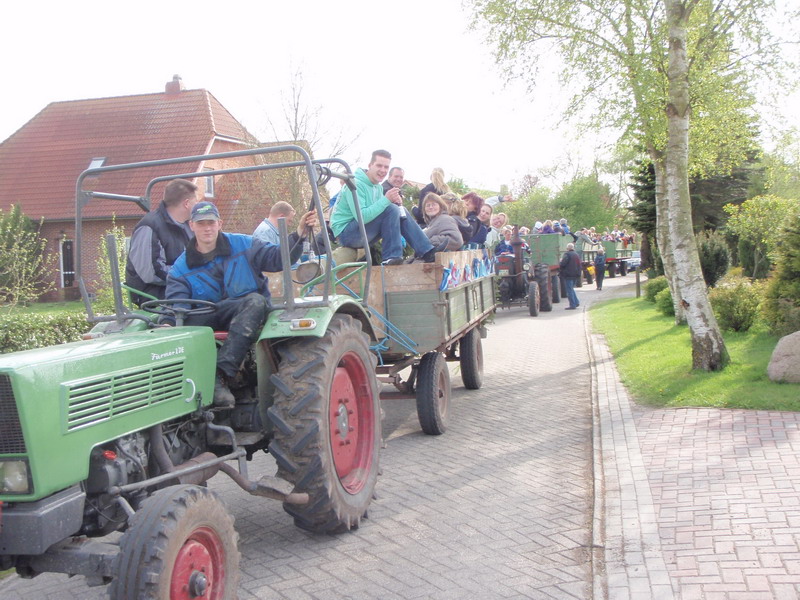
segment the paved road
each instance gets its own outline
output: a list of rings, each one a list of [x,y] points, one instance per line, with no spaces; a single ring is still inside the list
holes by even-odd
[[[593,454],[589,356],[582,311],[564,311],[564,303],[534,319],[521,307],[499,312],[484,341],[485,381],[481,390],[466,391],[454,362],[450,366],[454,389],[450,429],[442,436],[426,436],[420,431],[413,399],[385,401],[383,472],[369,516],[358,531],[339,536],[314,536],[296,528],[277,502],[249,497],[219,475],[213,483],[235,516],[242,554],[239,598],[353,599],[430,598],[438,599],[499,598],[586,599],[592,595]],[[26,582],[15,577],[0,584],[0,598],[11,600],[35,598],[87,600],[104,597],[105,589],[86,587],[83,578],[47,574]],[[252,474],[274,473],[274,463],[267,454],[258,459]]]
[[[454,388],[451,428],[444,436],[428,437],[420,433],[412,400],[386,401],[384,470],[369,518],[358,531],[335,537],[310,535],[295,528],[278,503],[252,498],[219,476],[211,485],[221,493],[236,518],[242,553],[240,599],[425,599],[504,598],[612,600],[797,600],[800,588],[800,413],[705,409],[648,409],[631,403],[602,337],[590,332],[585,311],[564,311],[562,304],[532,320],[522,307],[499,313],[484,344],[486,371],[482,390],[465,391],[455,368],[451,368]],[[82,577],[44,575],[30,582],[13,577],[0,582],[1,600],[41,599],[90,600],[106,597],[103,588],[88,588]],[[583,309],[595,299],[632,294],[631,277],[605,280],[603,293],[588,286],[578,290]],[[253,475],[274,472],[274,465],[266,454],[252,468]]]

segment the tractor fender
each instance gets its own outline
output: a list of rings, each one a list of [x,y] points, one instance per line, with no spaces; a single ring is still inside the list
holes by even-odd
[[[337,314],[347,314],[361,322],[363,330],[374,342],[377,338],[366,309],[350,296],[330,296],[328,306],[308,308],[298,305],[293,310],[277,309],[271,311],[258,341],[282,338],[303,337],[324,337],[332,318]],[[301,320],[313,320],[313,327],[302,327]]]

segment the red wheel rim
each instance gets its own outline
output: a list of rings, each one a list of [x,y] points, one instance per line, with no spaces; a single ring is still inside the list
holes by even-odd
[[[333,460],[337,475],[342,486],[349,494],[356,494],[364,488],[371,470],[374,434],[373,391],[370,385],[371,379],[360,357],[355,352],[347,352],[340,360],[336,368],[331,387],[329,420],[331,448]]]
[[[192,532],[179,551],[174,563],[170,585],[170,600],[186,600],[200,597],[210,600],[218,600],[223,598],[225,587],[225,550],[216,532],[207,527],[201,527]]]

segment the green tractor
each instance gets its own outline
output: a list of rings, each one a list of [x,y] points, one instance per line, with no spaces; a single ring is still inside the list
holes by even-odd
[[[192,312],[213,310],[213,305],[198,303],[185,310],[162,300],[147,304],[152,312],[128,310],[123,303],[118,268],[112,260],[116,308],[114,316],[94,316],[81,275],[80,255],[82,212],[92,199],[133,201],[148,210],[152,186],[167,179],[205,176],[201,171],[152,178],[141,198],[83,189],[87,178],[136,169],[151,174],[184,163],[280,152],[295,152],[298,160],[216,170],[215,175],[281,168],[305,170],[312,193],[312,205],[323,223],[318,187],[321,177],[337,176],[354,189],[350,168],[339,160],[314,161],[298,146],[282,146],[95,168],[85,171],[77,181],[76,218],[77,276],[93,328],[84,341],[0,356],[0,571],[13,568],[22,578],[48,572],[86,575],[90,585],[107,585],[112,599],[198,598],[223,599],[236,597],[239,555],[232,517],[206,482],[221,471],[251,495],[281,500],[297,526],[313,532],[338,533],[357,528],[374,496],[382,437],[376,359],[369,347],[375,333],[359,299],[330,293],[331,264],[316,263],[315,276],[328,275],[319,296],[294,298],[291,271],[284,271],[283,298],[273,298],[274,309],[231,386],[237,400],[235,408],[217,409],[212,404],[218,338],[225,334],[201,327],[158,327],[158,312],[173,311],[179,323]],[[253,481],[248,474],[248,462],[260,451],[273,455],[278,473]],[[330,239],[323,235],[324,251],[331,257]],[[284,264],[289,264],[287,244],[283,244]],[[283,241],[287,240],[285,223],[281,223]],[[337,162],[337,174],[328,167]]]

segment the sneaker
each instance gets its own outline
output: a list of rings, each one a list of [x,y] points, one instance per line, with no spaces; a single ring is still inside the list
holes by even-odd
[[[235,398],[230,390],[226,381],[221,375],[217,375],[215,382],[213,403],[215,407],[224,408],[233,408],[235,404]]]
[[[393,257],[382,261],[381,265],[384,266],[393,266],[400,265],[404,262],[402,257]]]
[[[566,307],[565,310],[576,310],[577,308],[578,307],[574,307],[568,306],[570,307]]]
[[[437,246],[433,247],[428,251],[422,255],[423,262],[427,263],[431,263],[435,261],[435,254],[439,252],[445,251],[448,245],[448,241],[446,239]]]

